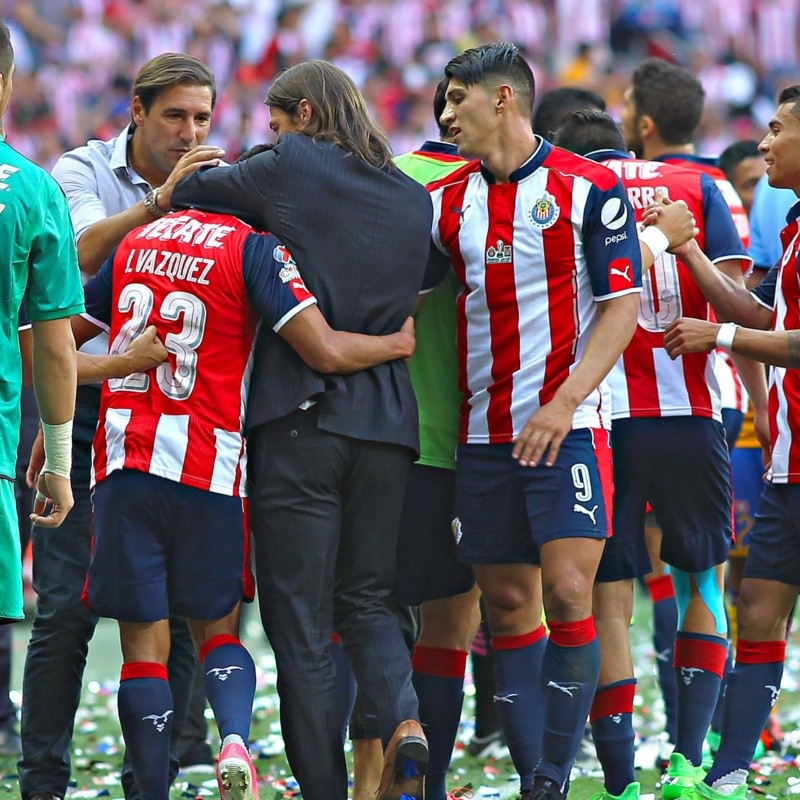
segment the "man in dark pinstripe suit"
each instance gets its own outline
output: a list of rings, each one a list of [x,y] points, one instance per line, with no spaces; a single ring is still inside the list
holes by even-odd
[[[427,749],[420,725],[408,654],[395,618],[384,606],[393,584],[395,546],[407,475],[418,450],[416,403],[405,363],[392,362],[352,375],[323,376],[311,371],[273,332],[261,329],[256,345],[247,421],[250,462],[250,502],[262,620],[276,656],[283,732],[289,760],[305,800],[346,800],[347,778],[339,728],[333,664],[325,650],[334,629],[339,633],[368,706],[377,719],[389,762],[378,798],[421,797]],[[324,61],[302,63],[282,74],[269,91],[270,126],[279,137],[275,148],[233,166],[207,169],[183,180],[173,194],[173,204],[231,213],[280,237],[302,267],[305,280],[332,325],[346,331],[376,334],[399,331],[423,282],[429,247],[432,212],[427,191],[393,167],[387,138],[369,117],[363,98],[347,75]]]

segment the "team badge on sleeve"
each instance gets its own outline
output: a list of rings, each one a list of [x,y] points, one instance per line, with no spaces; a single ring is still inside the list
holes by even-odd
[[[282,244],[274,248],[273,253],[273,258],[279,263],[284,265],[279,272],[279,277],[284,284],[293,281],[302,281],[297,265],[290,253]]]
[[[545,191],[541,198],[538,199],[528,213],[529,220],[533,226],[543,229],[546,229],[552,226],[558,220],[560,213],[560,209],[554,196],[550,193]]]

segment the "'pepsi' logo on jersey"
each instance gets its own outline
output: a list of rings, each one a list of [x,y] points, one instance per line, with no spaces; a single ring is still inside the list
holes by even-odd
[[[627,259],[612,259],[609,264],[609,284],[610,294],[632,288],[634,284],[633,271],[633,266],[631,261]]]
[[[558,220],[560,213],[560,209],[554,196],[546,191],[535,203],[528,213],[529,220],[534,226],[542,229],[546,229],[552,226]]]
[[[626,224],[628,216],[628,209],[619,197],[610,197],[604,204],[601,210],[601,223],[608,229],[612,231],[616,231],[621,229]]]

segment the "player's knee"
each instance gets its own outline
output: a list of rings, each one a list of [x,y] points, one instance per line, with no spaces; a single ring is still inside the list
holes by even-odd
[[[566,573],[550,578],[543,584],[543,596],[545,609],[548,617],[559,620],[581,619],[591,614],[592,606],[592,597],[591,586],[586,584],[581,575],[571,572]]]
[[[740,595],[737,603],[738,615],[738,632],[739,638],[750,641],[765,641],[780,638],[785,630],[787,618],[786,614],[777,613],[773,604],[760,593],[746,590],[743,583],[743,590]]]
[[[721,636],[726,636],[728,627],[723,594],[718,580],[716,568],[712,567],[706,570],[690,573],[676,568],[672,568],[672,575],[678,612],[678,629],[683,629],[684,619],[691,603],[702,604],[713,618],[716,633]]]

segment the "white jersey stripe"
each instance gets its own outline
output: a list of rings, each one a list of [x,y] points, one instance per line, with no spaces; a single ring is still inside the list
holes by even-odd
[[[240,457],[243,453],[243,441],[241,435],[237,432],[226,431],[215,427],[214,432],[216,444],[216,452],[209,490],[225,494],[234,494],[234,489],[236,485],[237,471],[240,461]]]
[[[183,473],[189,434],[189,415],[170,415],[162,414],[156,427],[150,472],[179,482]]]
[[[120,409],[108,408],[103,425],[104,424],[106,447],[106,475],[117,469],[123,468],[126,454],[125,449],[125,440],[126,428],[130,421],[132,413],[131,409]]]

